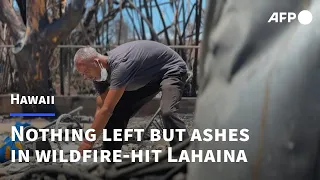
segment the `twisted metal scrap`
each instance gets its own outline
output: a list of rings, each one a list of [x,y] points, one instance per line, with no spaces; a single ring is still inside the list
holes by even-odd
[[[178,179],[181,180],[185,179],[186,169],[187,163],[184,162],[180,163],[170,163],[166,161],[168,154],[167,152],[159,155],[159,163],[152,160],[150,162],[136,163],[126,161],[119,163],[98,163],[88,166],[77,166],[72,169],[54,165],[49,165],[42,167],[37,167],[27,171],[21,176],[21,180],[39,179],[62,180],[69,179],[98,180],[133,179],[137,180],[141,179],[160,180],[174,179]],[[174,146],[172,150],[173,154],[178,153],[189,145],[191,139],[188,139]]]
[[[57,130],[61,128],[74,129],[81,129],[82,127],[77,119],[71,117],[74,114],[78,113],[84,108],[81,106],[77,108],[69,112],[70,113],[60,115],[59,118],[42,128],[43,129],[54,128],[56,132]],[[44,148],[48,150],[51,149],[51,145],[50,145],[49,141],[44,142],[42,141],[42,137],[39,137],[38,139],[34,141],[30,141],[22,142],[24,149],[29,149],[33,151],[40,148],[41,149],[43,149]],[[59,150],[61,150],[62,149],[61,142],[57,141],[55,141],[53,142],[57,144]],[[25,132],[29,129],[38,129],[38,128],[31,126],[29,126],[25,128]],[[51,137],[51,134],[49,132],[48,135],[45,137],[47,138]],[[64,125],[63,126],[63,127],[60,126]]]

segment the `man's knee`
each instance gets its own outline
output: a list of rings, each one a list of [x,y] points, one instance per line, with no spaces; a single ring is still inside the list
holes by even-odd
[[[172,128],[174,129],[179,128],[177,129],[183,128],[184,130],[185,126],[185,123],[179,116],[176,111],[174,111],[171,109],[167,110],[165,110],[161,111],[161,117],[163,122],[167,129],[168,128]]]
[[[163,120],[169,120],[176,115],[175,114],[172,110],[167,109],[169,110],[166,109],[165,110],[161,110],[161,116]]]

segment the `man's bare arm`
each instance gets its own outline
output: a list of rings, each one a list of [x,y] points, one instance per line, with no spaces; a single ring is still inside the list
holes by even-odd
[[[96,116],[98,112],[101,108],[103,106],[103,102],[104,102],[106,97],[108,93],[108,88],[106,91],[98,96],[97,95],[96,102],[96,107],[95,116]]]
[[[125,90],[125,88],[121,88],[119,89],[111,89],[97,97],[97,109],[95,114],[95,118],[92,124],[91,128],[95,130],[96,138],[98,139],[109,120],[117,103],[118,103],[123,94]]]
[[[108,93],[108,89],[103,93],[99,94],[96,98],[96,111],[95,111],[94,120],[96,119],[95,117],[98,117],[96,116],[100,113],[99,112],[103,105],[103,101],[104,102],[106,97]],[[85,141],[87,143],[92,144],[95,142],[90,142],[86,140]],[[95,133],[90,133],[93,134],[97,134]]]

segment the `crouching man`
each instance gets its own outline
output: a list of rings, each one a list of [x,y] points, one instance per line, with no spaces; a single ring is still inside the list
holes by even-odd
[[[163,44],[154,41],[142,40],[124,43],[103,55],[97,52],[94,48],[88,47],[82,48],[77,51],[74,58],[75,66],[78,72],[82,74],[85,78],[91,79],[99,95],[96,100],[97,104],[95,116],[91,128],[95,130],[95,134],[97,139],[104,129],[107,129],[107,136],[112,138],[113,133],[113,129],[125,129],[130,118],[145,104],[152,99],[161,91],[162,96],[160,105],[163,122],[166,129],[186,129],[186,125],[176,114],[186,81],[187,77],[187,66],[185,62],[175,51]],[[103,142],[103,150],[120,150],[124,142],[113,141]],[[91,148],[95,142],[83,141],[78,149],[80,152]],[[170,142],[171,147],[179,143],[177,133],[174,140]],[[187,130],[183,135],[184,140],[188,138]]]

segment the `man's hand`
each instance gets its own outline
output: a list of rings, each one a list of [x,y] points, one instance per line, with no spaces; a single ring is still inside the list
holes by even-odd
[[[80,151],[81,157],[83,154],[83,150],[92,150],[93,146],[93,143],[87,142],[88,141],[83,141],[80,145],[78,149],[79,153]]]

